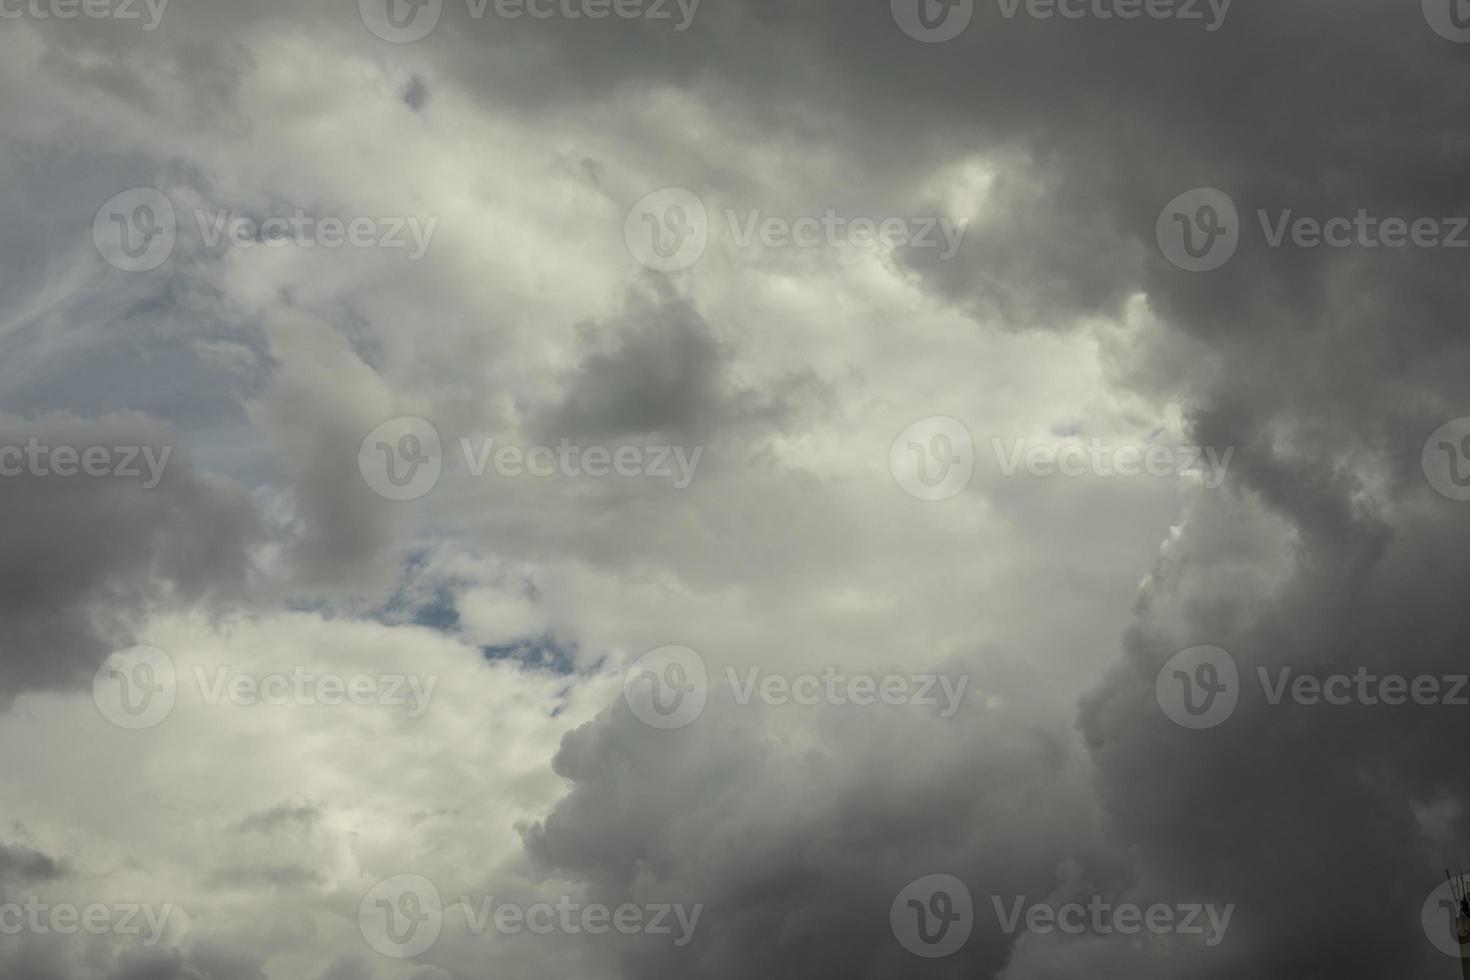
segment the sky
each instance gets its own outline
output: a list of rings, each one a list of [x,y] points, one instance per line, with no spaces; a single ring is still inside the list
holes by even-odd
[[[0,980],[826,980],[1203,980],[1457,976],[1454,872],[1470,871],[1470,669],[1461,653],[1470,630],[1470,192],[1470,3],[1450,0],[0,0],[0,929]]]

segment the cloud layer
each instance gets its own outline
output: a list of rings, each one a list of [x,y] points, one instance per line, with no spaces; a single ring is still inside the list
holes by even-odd
[[[0,905],[169,909],[158,935],[27,927],[0,938],[0,980],[467,980],[472,977],[1163,977],[1452,976],[1423,905],[1466,839],[1465,707],[1274,694],[1282,676],[1457,677],[1468,559],[1457,440],[1430,436],[1466,410],[1466,281],[1456,246],[1366,242],[1357,216],[1453,230],[1464,216],[1465,48],[1440,6],[1353,0],[1156,6],[1172,16],[1107,17],[1129,4],[881,3],[641,4],[597,20],[574,2],[507,17],[503,5],[366,3],[191,3],[142,20],[17,14],[0,33],[0,262],[0,447],[46,446],[46,464],[0,454],[0,735],[12,751],[0,765]],[[482,908],[700,907],[689,943],[659,934],[485,927]],[[753,696],[742,679],[825,677],[966,679],[958,708]],[[663,731],[649,723],[624,672],[649,650],[692,649],[709,679],[697,719]],[[1230,909],[1229,928],[1209,930],[1006,926],[1016,904]],[[1229,654],[1239,703],[1220,723],[1189,728],[1164,710],[1176,654],[1207,645]],[[904,940],[905,888],[931,874],[961,880],[974,908],[967,942],[934,959]],[[1236,250],[1209,271],[1187,272],[1165,241],[1170,203],[1202,187],[1227,196]],[[375,948],[365,918],[399,875],[433,886],[437,942],[401,959]],[[575,446],[582,470],[507,475],[494,451],[550,452]],[[1274,234],[1302,218],[1352,229],[1345,247]],[[952,256],[912,235],[927,216],[964,231]],[[644,463],[700,450],[683,486]],[[812,244],[740,228],[815,228],[842,221]],[[920,16],[964,29],[935,44],[911,37]],[[667,187],[688,207],[641,215],[636,203]],[[647,234],[673,272],[640,265],[634,234]],[[1230,450],[1215,482],[1179,462]],[[134,206],[141,187],[166,198],[174,223]],[[436,13],[433,32],[407,44],[392,34]],[[104,449],[107,473],[62,475]],[[1188,208],[1182,235],[1208,232],[1206,211]],[[1154,446],[1169,465],[1123,475]],[[424,468],[433,488],[391,499]]]

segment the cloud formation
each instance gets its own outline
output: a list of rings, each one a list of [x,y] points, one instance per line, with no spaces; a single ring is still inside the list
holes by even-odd
[[[1452,243],[1383,245],[1389,220],[1452,231],[1463,216],[1464,49],[1437,5],[1353,0],[1195,5],[1201,16],[1122,16],[1126,3],[800,3],[665,4],[670,16],[569,16],[593,5],[397,4],[362,5],[204,2],[163,8],[152,31],[119,18],[15,16],[0,37],[0,263],[0,454],[0,627],[0,742],[24,747],[0,764],[0,901],[176,907],[161,941],[30,928],[0,948],[0,980],[467,980],[473,976],[1156,978],[1442,976],[1455,969],[1421,916],[1442,869],[1463,863],[1468,786],[1456,760],[1467,717],[1454,703],[1311,702],[1292,677],[1456,678],[1467,558],[1456,440],[1430,436],[1466,409],[1465,258]],[[701,450],[687,486],[640,472],[511,477],[460,448],[493,437],[496,445]],[[515,904],[701,907],[691,938],[492,928],[474,918],[489,898]],[[741,695],[743,676],[817,677],[965,677],[958,710]],[[710,680],[698,718],[670,731],[647,725],[623,690],[624,671],[650,650],[696,650]],[[402,959],[373,948],[362,912],[381,883],[407,874],[431,882],[443,906],[437,941]],[[1130,451],[1231,450],[1218,484],[1186,473],[1006,470],[1012,451]],[[1229,908],[1220,933],[1006,925],[1011,907]],[[1203,646],[1229,654],[1239,697],[1227,719],[1190,729],[1163,709],[1177,654]],[[961,880],[972,899],[968,939],[946,957],[916,957],[896,916],[954,912],[902,896],[931,874]],[[158,674],[94,675],[112,653],[142,644],[168,653],[168,716],[135,730],[110,723],[105,698],[155,690]],[[364,477],[369,434],[404,417],[429,426],[439,446],[393,440],[387,463],[438,468],[423,495],[393,500]],[[929,215],[966,229],[954,255],[878,232]],[[793,229],[830,213],[846,222],[840,242],[737,235],[749,219]],[[267,222],[301,213],[341,223],[343,242],[267,238]],[[1220,209],[1168,209],[1202,187],[1227,204],[1233,254],[1210,253]],[[703,251],[671,273],[640,265],[634,231],[671,256],[695,240]],[[420,715],[386,698],[388,677],[436,681]],[[166,198],[176,223],[163,235],[157,212],[103,205],[141,187]],[[350,228],[434,227],[420,255]],[[209,214],[248,216],[261,236],[210,242]],[[681,211],[639,216],[635,205],[662,188],[683,188]],[[321,679],[373,680],[376,699],[336,701]],[[1299,235],[1303,218],[1352,236],[1340,247]],[[137,243],[169,250],[155,268],[128,271]],[[1160,229],[1178,228],[1199,272],[1171,252]],[[946,468],[967,456],[966,479],[942,500]]]

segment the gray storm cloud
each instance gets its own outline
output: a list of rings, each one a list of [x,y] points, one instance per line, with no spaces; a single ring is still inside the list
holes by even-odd
[[[98,663],[158,610],[291,605],[349,617],[375,607],[415,560],[451,586],[478,574],[481,555],[536,566],[542,630],[572,650],[571,686],[619,665],[626,650],[696,633],[711,661],[802,665],[871,654],[866,638],[909,667],[973,673],[979,706],[948,719],[893,710],[786,713],[738,703],[717,686],[699,722],[676,733],[649,729],[619,699],[560,741],[553,802],[519,821],[518,881],[567,881],[597,902],[703,902],[697,939],[686,946],[527,937],[506,954],[524,976],[714,977],[1294,978],[1450,975],[1457,966],[1425,941],[1419,909],[1442,870],[1463,861],[1469,777],[1458,767],[1465,709],[1271,704],[1258,672],[1462,674],[1467,513],[1424,483],[1420,454],[1429,433],[1467,410],[1466,256],[1450,248],[1272,248],[1257,214],[1464,216],[1466,51],[1431,31],[1418,4],[1363,0],[1234,3],[1217,31],[1181,20],[1030,19],[978,0],[964,34],[934,46],[904,36],[887,5],[740,0],[700,5],[686,31],[653,21],[483,20],[447,0],[436,32],[412,45],[381,42],[355,14],[276,3],[170,6],[155,32],[23,21],[8,43],[38,83],[0,96],[17,145],[0,151],[0,259],[19,275],[0,285],[0,444],[209,445],[222,477],[176,452],[148,492],[135,480],[0,479],[0,709],[25,692],[82,691]],[[920,529],[841,495],[843,424],[861,429],[889,405],[929,404],[882,370],[920,350],[957,390],[1005,385],[1007,366],[969,361],[956,336],[919,332],[920,304],[963,317],[971,335],[1072,339],[1096,330],[1105,387],[1120,399],[1181,406],[1190,443],[1235,450],[1223,486],[1136,512],[1098,490],[1116,520],[1070,519],[1065,491],[985,484],[962,499],[978,509]],[[473,137],[398,183],[454,186],[431,254],[385,299],[386,266],[293,255],[299,269],[182,252],[157,278],[98,281],[74,252],[116,171],[224,206],[364,201],[400,160],[363,168],[348,134],[389,125],[409,153],[444,112]],[[799,292],[832,272],[821,258],[761,255],[741,280],[719,242],[688,277],[576,271],[577,249],[659,185],[690,186],[712,203],[790,213],[944,213],[971,224],[956,255],[901,247],[885,260],[911,295],[867,286],[851,304]],[[356,472],[357,442],[381,420],[431,413],[446,439],[490,429],[540,439],[668,435],[711,447],[690,494],[655,497],[627,484],[534,488],[445,484],[417,511],[373,497]],[[0,953],[3,980],[277,980],[253,919],[234,930],[214,922],[180,949],[84,953],[54,936]],[[1233,906],[1224,937],[1019,934],[1002,929],[991,900],[1084,904],[1095,894],[1126,902]],[[913,879],[942,871],[965,880],[975,900],[975,935],[951,958],[918,960],[893,939],[889,903]],[[1240,211],[1240,248],[1222,269],[1191,274],[1170,263],[1154,241],[1160,208],[1186,190],[1209,186],[1226,191]],[[1159,670],[1180,650],[1206,644],[1229,650],[1245,680],[1239,706],[1219,727],[1193,732],[1170,721],[1155,699]],[[220,860],[196,876],[204,893],[321,899],[322,923],[351,918],[354,884],[292,858]],[[456,935],[410,966],[323,942],[311,980],[474,977],[483,947]],[[330,822],[331,806],[254,800],[232,818],[241,838],[310,832],[352,851],[363,831]],[[2,843],[0,895],[70,874],[72,855]],[[560,188],[585,216],[572,230],[524,218],[518,187],[551,172],[572,174]],[[975,526],[1014,532],[992,559],[1026,588],[1014,609],[977,584]],[[302,118],[339,126],[340,189],[288,163],[314,130]],[[978,625],[1013,618],[1033,642],[1000,661]],[[836,325],[791,362],[780,339],[819,319]],[[394,830],[432,853],[454,850],[430,821]],[[1153,325],[1123,341],[1095,325],[1133,316],[1141,302]],[[271,54],[291,42],[322,53],[317,76]],[[249,586],[262,545],[278,578],[265,600]],[[250,130],[281,139],[264,164],[235,140]],[[453,753],[413,745],[403,771],[431,769]],[[1145,543],[1124,554],[1087,536],[1134,531]],[[953,194],[954,173],[984,171],[976,193]],[[410,846],[371,841],[376,868]],[[546,142],[544,158],[501,156]],[[497,884],[505,866],[469,872]]]

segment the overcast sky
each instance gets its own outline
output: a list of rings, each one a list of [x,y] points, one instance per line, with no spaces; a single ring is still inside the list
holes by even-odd
[[[1446,869],[1469,870],[1470,608],[1470,3],[1449,0],[0,0],[0,893],[0,980],[565,980],[997,978],[1004,980],[1457,977]]]

